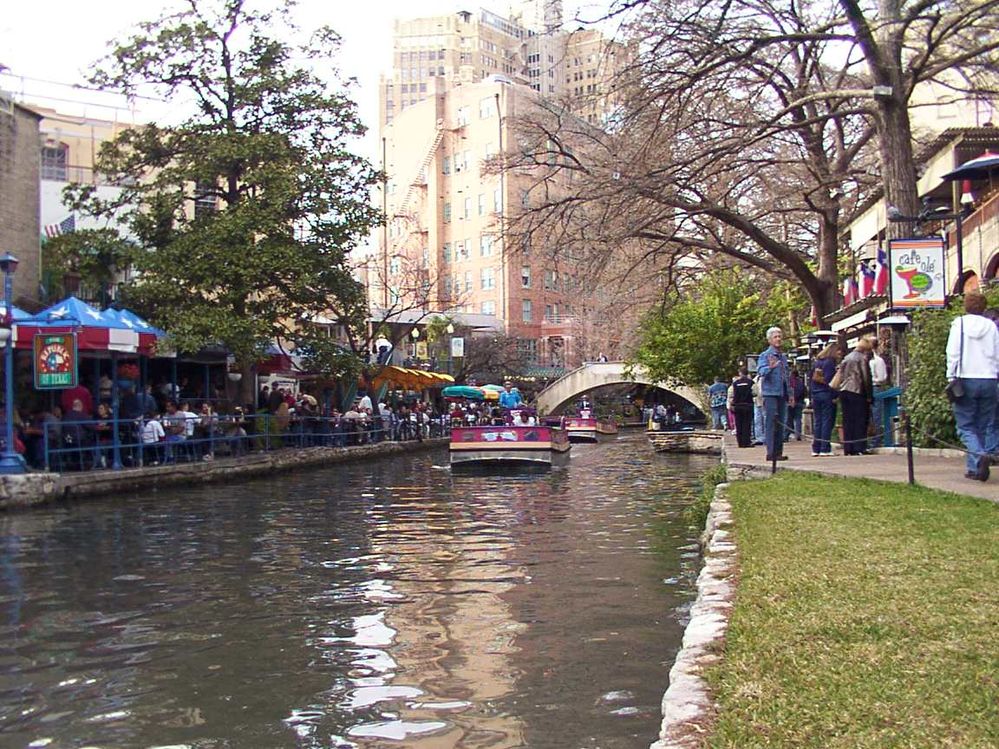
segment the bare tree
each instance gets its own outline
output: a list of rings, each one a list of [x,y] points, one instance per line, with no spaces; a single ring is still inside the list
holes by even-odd
[[[560,103],[548,102],[523,120],[519,151],[508,156],[506,169],[546,168],[534,182],[514,230],[526,233],[545,232],[551,242],[585,247],[596,265],[615,262],[615,252],[627,239],[641,241],[649,257],[669,257],[668,269],[692,269],[721,256],[800,283],[821,315],[837,307],[840,220],[884,181],[887,195],[904,211],[915,211],[915,175],[907,116],[903,124],[886,98],[895,97],[903,112],[917,82],[946,79],[954,67],[974,59],[978,65],[993,53],[989,42],[972,43],[974,23],[992,2],[956,2],[971,14],[969,22],[949,12],[935,24],[930,17],[938,2],[887,2],[888,6],[910,6],[902,30],[892,23],[875,25],[858,5],[848,19],[836,0],[796,3],[761,0],[643,1],[617,4],[637,56],[617,82],[617,107],[600,130],[576,119]],[[887,92],[868,71],[868,60],[881,44],[896,44],[905,63],[891,64],[890,47],[882,55],[900,83]],[[914,54],[918,35],[933,41],[925,55]],[[979,73],[974,91],[986,90]],[[873,30],[862,44],[864,24]],[[933,65],[914,58],[933,58]]]

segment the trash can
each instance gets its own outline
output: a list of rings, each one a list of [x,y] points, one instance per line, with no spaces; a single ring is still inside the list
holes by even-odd
[[[893,387],[874,394],[874,398],[882,401],[882,422],[879,426],[883,433],[883,443],[885,447],[896,447],[896,430],[895,426],[897,422],[899,398],[903,389],[897,387]]]

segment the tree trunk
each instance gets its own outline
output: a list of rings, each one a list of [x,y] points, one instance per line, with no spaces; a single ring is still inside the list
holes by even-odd
[[[896,207],[902,216],[916,217],[920,208],[909,118],[905,106],[898,101],[900,92],[895,92],[892,97],[879,100],[880,115],[879,120],[880,152],[882,175],[886,205]],[[888,238],[898,238],[911,235],[915,228],[913,222],[890,222],[888,224]]]
[[[238,371],[242,374],[239,384],[238,393],[239,391],[240,401],[243,405],[252,403],[256,411],[256,400],[257,396],[255,379],[255,368],[252,363],[240,362]]]

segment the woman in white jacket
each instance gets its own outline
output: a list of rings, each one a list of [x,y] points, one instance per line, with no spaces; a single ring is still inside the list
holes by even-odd
[[[964,300],[965,314],[952,321],[947,344],[947,378],[949,383],[958,383],[958,395],[951,400],[958,433],[967,450],[965,478],[988,481],[990,457],[986,451],[989,431],[993,428],[997,403],[997,378],[999,374],[999,333],[994,323],[982,314],[988,305],[985,297],[976,293],[968,293]]]

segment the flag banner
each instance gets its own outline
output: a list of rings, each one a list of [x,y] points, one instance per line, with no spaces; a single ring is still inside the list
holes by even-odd
[[[889,269],[886,252],[883,247],[879,246],[877,254],[877,271],[875,281],[875,293],[879,295],[883,295],[887,293],[887,289],[889,277]]]
[[[891,308],[944,307],[946,302],[945,252],[944,239],[937,237],[889,240],[888,255],[890,304]]]
[[[861,287],[861,297],[866,297],[874,293],[875,285],[876,273],[874,269],[868,261],[864,261],[861,265],[861,274],[862,278]]]
[[[848,307],[857,301],[857,285],[856,281],[852,276],[844,280],[843,291],[843,306]]]
[[[75,231],[75,216],[72,214],[60,222],[55,224],[45,225],[45,233],[46,237],[51,239],[66,234],[71,233]]]

